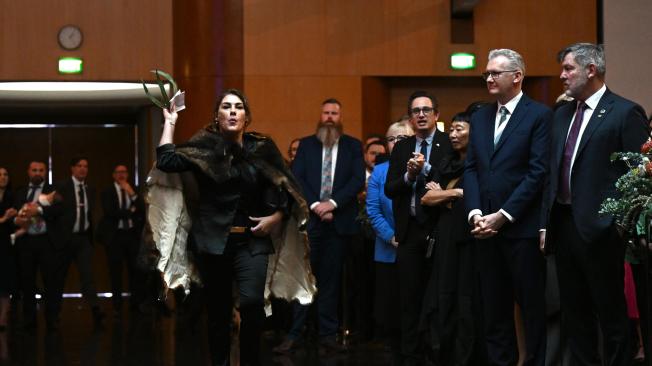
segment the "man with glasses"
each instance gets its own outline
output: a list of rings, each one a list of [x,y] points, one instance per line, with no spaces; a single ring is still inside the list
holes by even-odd
[[[425,290],[426,276],[426,266],[431,249],[427,239],[435,227],[437,215],[427,207],[422,207],[420,201],[425,192],[425,185],[430,179],[432,173],[442,158],[453,150],[447,135],[437,130],[436,123],[439,116],[437,100],[426,92],[418,91],[412,94],[408,101],[408,113],[410,117],[410,123],[415,135],[397,142],[392,152],[384,190],[387,197],[391,199],[395,223],[395,239],[398,243],[396,263],[398,272],[401,331],[401,355],[404,365],[423,364],[423,356],[419,333],[419,321],[422,297]]]
[[[122,313],[123,267],[127,267],[129,290],[131,294],[130,301],[131,310],[137,310],[142,292],[140,287],[141,283],[141,276],[138,270],[137,265],[139,246],[139,236],[141,232],[144,218],[144,205],[137,192],[129,182],[129,172],[126,165],[119,164],[114,167],[112,184],[101,193],[101,201],[104,215],[98,227],[98,239],[105,245],[112,291],[112,300],[114,308],[114,313],[117,317]]]
[[[476,238],[483,299],[486,343],[489,363],[493,365],[515,365],[518,359],[514,321],[514,301],[521,306],[525,331],[526,355],[525,365],[543,365],[546,347],[545,334],[545,262],[537,243],[542,191],[549,161],[550,128],[552,113],[550,109],[524,95],[521,88],[526,68],[521,55],[509,48],[490,51],[486,70],[482,75],[490,93],[497,101],[482,108],[471,117],[471,134],[464,174],[465,203],[472,235]]]

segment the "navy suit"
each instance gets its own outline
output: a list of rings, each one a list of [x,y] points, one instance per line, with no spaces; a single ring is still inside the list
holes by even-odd
[[[317,281],[318,295],[319,336],[323,338],[334,338],[338,328],[337,311],[344,249],[351,236],[360,230],[355,220],[358,213],[357,195],[365,186],[365,172],[361,142],[353,137],[343,135],[339,138],[331,198],[338,206],[333,212],[333,222],[322,222],[318,216],[311,211],[308,226],[308,234],[311,247],[310,257],[312,269]],[[319,201],[322,173],[322,154],[323,144],[313,135],[301,139],[295,159],[292,164],[292,171],[300,185],[309,206]],[[308,306],[295,306],[293,326],[288,337],[294,340],[298,338],[306,318]]]
[[[363,188],[365,183],[365,169],[360,141],[347,135],[343,135],[339,138],[335,175],[333,180],[332,197],[338,206],[334,214],[333,224],[338,234],[343,235],[352,235],[357,233],[360,227],[354,222],[359,210],[357,195]],[[322,171],[322,143],[313,135],[301,139],[296,157],[292,164],[292,171],[299,182],[308,206],[320,201],[319,197],[321,185]],[[308,223],[308,232],[319,230],[323,224],[311,210],[311,217]]]
[[[485,333],[490,364],[513,365],[517,360],[516,343],[513,316],[513,301],[517,301],[523,310],[527,351],[525,365],[543,365],[545,353],[545,300],[544,296],[545,262],[538,249],[538,236],[542,191],[548,168],[550,135],[551,109],[523,95],[514,110],[498,142],[494,148],[494,129],[498,105],[493,103],[477,111],[471,118],[471,131],[465,167],[463,188],[467,213],[474,209],[482,210],[483,215],[491,214],[503,209],[515,220],[505,224],[494,237],[477,241],[485,317]]]
[[[605,365],[622,365],[632,363],[631,338],[624,294],[624,273],[623,266],[625,245],[616,230],[612,216],[598,214],[600,205],[606,198],[619,196],[614,182],[628,170],[623,162],[610,162],[610,155],[615,152],[626,151],[639,151],[647,136],[645,112],[640,106],[613,93],[607,89],[599,101],[590,118],[580,139],[570,177],[571,205],[557,203],[560,170],[564,147],[577,103],[570,103],[556,110],[553,125],[549,183],[546,187],[542,215],[542,227],[547,229],[546,238],[546,248],[555,247],[562,314],[562,333],[568,338],[568,345],[574,364],[599,364],[598,335],[596,320],[599,319],[604,346],[603,357]]]

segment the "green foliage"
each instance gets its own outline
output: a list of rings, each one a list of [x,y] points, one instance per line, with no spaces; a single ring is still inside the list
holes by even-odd
[[[631,235],[636,235],[642,225],[640,221],[642,213],[647,214],[652,211],[652,181],[646,170],[645,166],[650,160],[648,156],[639,153],[629,152],[623,153],[613,153],[611,162],[622,161],[628,166],[628,171],[618,179],[615,185],[620,194],[620,197],[614,198],[607,198],[602,204],[599,213],[603,215],[613,215],[617,224]]]
[[[150,72],[155,74],[157,83],[159,87],[162,98],[161,100],[157,99],[148,89],[144,81],[141,80],[145,93],[152,102],[154,104],[160,108],[170,109],[170,99],[175,95],[178,90],[177,84],[174,80],[171,75],[161,70],[156,69],[154,70],[150,70]],[[170,86],[169,95],[165,90],[165,80],[169,81]],[[163,78],[166,80],[161,79]]]

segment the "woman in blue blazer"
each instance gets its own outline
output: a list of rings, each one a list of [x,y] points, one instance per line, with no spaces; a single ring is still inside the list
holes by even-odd
[[[376,320],[377,328],[382,336],[386,338],[396,360],[400,355],[400,327],[398,302],[394,299],[398,293],[398,276],[396,272],[396,248],[398,244],[394,236],[394,219],[392,209],[392,201],[384,195],[384,187],[389,166],[388,155],[376,157],[376,164],[371,175],[368,180],[366,203],[367,215],[376,235],[374,259],[376,263],[375,308],[374,315]],[[386,134],[388,151],[391,152],[395,143],[414,134],[405,119],[391,125]]]

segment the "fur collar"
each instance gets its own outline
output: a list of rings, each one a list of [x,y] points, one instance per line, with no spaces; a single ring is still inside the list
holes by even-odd
[[[205,174],[217,183],[222,183],[233,177],[232,163],[235,157],[246,160],[259,170],[269,180],[276,186],[283,188],[289,193],[297,204],[293,207],[292,212],[300,225],[304,226],[307,221],[309,212],[307,204],[301,193],[299,185],[289,169],[276,145],[268,136],[254,132],[248,132],[244,134],[242,147],[225,140],[222,135],[211,126],[199,131],[185,143],[177,145],[176,152],[184,156]]]

